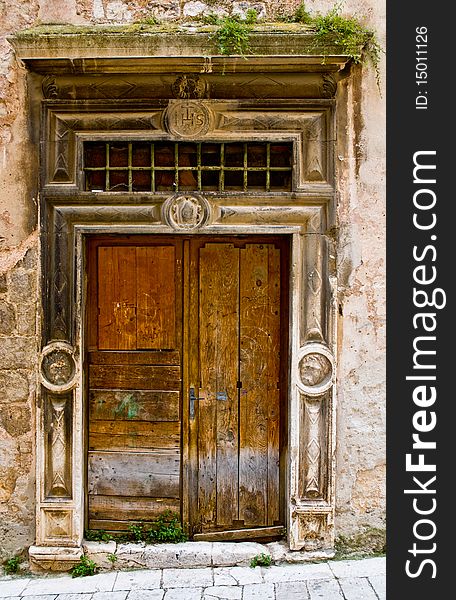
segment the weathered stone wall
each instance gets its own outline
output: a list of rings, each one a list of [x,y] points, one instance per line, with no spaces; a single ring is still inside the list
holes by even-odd
[[[154,16],[160,19],[189,18],[213,11],[238,13],[254,7],[260,15],[271,17],[300,5],[300,0],[269,0],[261,2],[150,0],[0,0],[0,501],[0,555],[8,556],[34,541],[34,411],[37,352],[36,323],[37,289],[36,280],[38,167],[35,147],[31,141],[39,124],[27,121],[25,70],[16,62],[5,36],[38,23],[129,23]],[[336,535],[353,536],[384,526],[385,496],[384,492],[385,460],[384,413],[385,403],[384,142],[384,99],[377,88],[373,70],[356,67],[340,87],[336,160],[338,179],[338,220],[339,322],[338,423],[337,428]],[[366,24],[375,29],[384,44],[385,10],[383,0],[346,0],[343,13],[365,17]],[[306,2],[307,10],[326,12],[334,6],[333,0]]]

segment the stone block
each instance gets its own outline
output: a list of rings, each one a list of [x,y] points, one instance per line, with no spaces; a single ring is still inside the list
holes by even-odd
[[[128,596],[128,600],[163,600],[164,595],[166,591],[159,589],[154,590],[131,590]]]
[[[180,18],[181,14],[180,3],[176,0],[163,0],[161,1],[155,1],[149,2],[148,6],[150,11],[151,15],[159,19],[168,20],[174,20]]]
[[[68,571],[80,561],[80,557],[83,553],[82,548],[76,547],[52,547],[30,546],[29,551],[29,557],[30,571],[38,573],[44,571]],[[38,584],[31,592],[27,591],[27,595],[53,593],[61,593],[80,590],[65,589],[65,582],[71,581],[71,577],[57,580],[49,580],[50,584],[53,581],[61,582],[64,587],[57,585],[57,591],[47,589],[45,585],[47,580],[43,580],[44,588],[43,592],[40,584],[40,580],[32,580],[32,585]]]
[[[253,584],[251,585],[245,585],[243,592],[243,600],[275,600],[275,592],[273,584]]]
[[[201,600],[202,588],[188,588],[184,589],[168,589],[165,594],[164,600]]]
[[[2,294],[6,293],[7,289],[8,289],[6,275],[7,274],[3,273],[1,274],[0,275],[0,294]]]
[[[232,586],[212,586],[214,587],[209,587],[204,590],[203,600],[241,600],[242,594],[242,587]]]
[[[0,369],[0,403],[4,402],[9,404],[16,402],[27,402],[29,395],[29,385],[30,387],[29,375],[23,371],[8,371]]]
[[[115,565],[108,559],[108,555],[116,553],[116,541],[105,542],[83,541],[83,545],[84,553],[100,567],[104,569],[112,569]]]
[[[29,248],[22,259],[18,262],[16,266],[31,270],[36,268],[37,264],[37,252],[36,248]],[[59,0],[59,4],[62,5],[62,0]],[[45,3],[48,4],[50,3]]]
[[[239,2],[233,2],[232,14],[245,18],[249,10],[255,10],[259,19],[266,17],[266,8],[265,3],[261,2],[237,1]]]
[[[377,596],[367,578],[343,578],[339,580],[339,584],[342,590],[344,597],[348,600],[378,600]]]
[[[22,338],[8,336],[10,337],[3,337],[0,346],[0,369],[20,369],[29,368],[37,364],[38,358],[36,339],[32,337],[22,337]]]
[[[106,18],[110,21],[121,23],[130,23],[133,19],[133,15],[126,4],[119,0],[113,2],[109,2],[106,6]]]
[[[301,581],[302,582],[285,582],[279,583],[275,585],[277,599],[296,600],[308,600],[309,596],[306,583]]]
[[[37,293],[36,290],[36,272],[27,271],[22,269],[14,269],[9,275],[9,296],[11,301],[20,303],[29,298],[36,298]]]
[[[333,577],[333,575],[327,563],[315,563],[317,564],[295,565],[287,565],[273,566],[263,570],[264,581],[278,583],[285,581],[304,581],[318,579],[329,579]]]
[[[36,335],[36,312],[37,308],[35,303],[24,303],[16,306],[16,328],[18,336],[32,336]]]
[[[338,583],[335,579],[331,579],[327,580],[312,580],[307,582],[309,592],[310,600],[345,600]]]
[[[382,575],[385,571],[386,557],[372,557],[374,558],[365,559],[361,561],[355,560],[332,561],[328,563],[331,570],[337,578],[352,577],[368,577],[378,575]]]
[[[6,430],[9,435],[16,438],[26,433],[31,430],[32,423],[31,422],[31,414],[30,407],[25,404],[17,404],[9,405],[7,404],[0,407],[0,425]]]
[[[236,586],[257,583],[263,583],[263,577],[261,568],[254,569],[247,567],[224,567],[220,568],[214,568],[214,586]]]
[[[145,543],[138,543],[134,544],[130,543],[118,544],[116,554],[117,558],[116,565],[116,569],[143,568],[149,566],[145,564],[144,551],[146,546]]]
[[[386,600],[386,578],[385,573],[377,575],[369,576],[369,581],[371,585],[375,591],[379,599],[380,600]]]
[[[208,13],[212,12],[208,5],[203,2],[197,0],[195,1],[186,2],[183,9],[183,13],[184,17],[194,17],[202,15],[205,13],[210,14]]]
[[[25,579],[14,579],[1,581],[0,588],[0,598],[7,598],[11,596],[20,595],[26,587],[30,580],[29,578]]]
[[[14,333],[16,326],[16,318],[14,308],[10,303],[4,302],[0,302],[0,334],[6,335],[10,335]]]
[[[161,578],[161,571],[157,569],[155,570],[145,570],[125,572],[119,572],[114,586],[114,590],[147,590],[156,588],[160,588]]]
[[[193,569],[167,569],[163,571],[163,588],[183,588],[199,586],[204,587],[211,586],[213,585],[212,568],[197,568]]]
[[[212,550],[212,566],[249,566],[252,558],[262,553],[269,554],[267,548],[261,544],[253,542],[244,542],[240,543],[228,542],[214,542]]]

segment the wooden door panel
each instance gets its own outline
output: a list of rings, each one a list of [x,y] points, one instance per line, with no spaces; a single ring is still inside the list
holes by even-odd
[[[131,247],[114,247],[99,247],[98,252],[98,349],[136,349],[136,249]]]
[[[280,357],[281,251],[274,244],[224,243],[200,243],[199,256],[199,363],[201,387],[199,391],[198,484],[199,530],[203,532],[274,525],[280,523]]]
[[[92,389],[89,396],[89,409],[92,421],[118,419],[128,419],[128,421],[156,422],[167,421],[179,421],[180,416],[179,405],[179,391],[132,391],[96,390]]]
[[[137,349],[162,349],[175,348],[175,323],[176,319],[175,310],[175,248],[170,246],[137,247]]]
[[[89,441],[89,450],[130,451],[149,449],[149,450],[178,448],[180,444],[180,423],[167,421],[159,422],[126,421],[122,420],[113,421],[105,420],[98,420],[92,422],[90,430]]]
[[[121,528],[123,523],[126,523],[125,529],[127,529],[129,524],[133,521],[139,521],[150,520],[150,515],[155,515],[157,516],[167,510],[175,512],[179,512],[179,499],[165,498],[159,499],[144,497],[140,497],[91,495],[89,498],[89,508],[92,520],[92,524],[98,521],[101,528],[108,529],[113,523],[117,523],[117,528]]]
[[[89,480],[88,491],[89,495],[99,495],[165,498],[179,498],[179,485],[180,459],[179,452],[173,449],[148,452],[129,453],[112,451],[106,452],[102,451],[90,452],[88,466],[92,476]]]
[[[91,364],[104,364],[124,366],[128,364],[149,365],[180,365],[180,351],[176,350],[156,351],[147,351],[143,350],[140,352],[113,352],[115,351],[106,352],[90,351],[90,360]]]
[[[119,240],[114,243],[95,239],[89,246],[89,299],[96,302],[96,309],[88,307],[90,344],[88,378],[89,389],[88,486],[89,527],[120,531],[128,529],[128,523],[137,520],[152,521],[166,508],[180,509],[181,429],[180,401],[182,380],[181,357],[181,264],[182,243],[135,244],[133,240]]]
[[[280,315],[280,252],[271,245],[248,245],[240,251],[240,379],[242,383],[240,395],[240,414],[239,499],[239,518],[247,526],[274,524],[278,520],[279,460],[279,419]]]
[[[238,485],[238,344],[239,250],[230,244],[210,244],[200,250],[200,362],[201,384],[199,407],[199,501],[202,526],[217,524],[229,526],[237,519]]]
[[[245,529],[249,537],[256,528],[267,528],[282,523],[280,461],[283,430],[280,387],[285,373],[281,360],[281,313],[284,305],[281,287],[282,243],[256,243],[255,239],[229,238],[214,242],[204,237],[161,241],[158,237],[142,238],[136,244],[133,237],[111,241],[97,240],[89,246],[89,314],[88,395],[89,423],[88,448],[88,489],[89,527],[121,531],[128,529],[128,523],[153,520],[165,509],[179,510],[184,502],[184,516],[196,531],[211,533]],[[189,498],[181,499],[181,469],[186,473]],[[194,417],[188,398],[191,386],[194,390]],[[187,400],[182,409],[182,392]],[[185,350],[185,362],[182,356],[182,343]],[[181,445],[185,451],[181,461]]]
[[[133,365],[129,364],[125,366],[116,365],[114,369],[112,365],[90,365],[89,370],[89,376],[91,384],[91,389],[119,388],[129,390],[174,390],[179,391],[181,383],[181,374],[179,366],[171,366]]]

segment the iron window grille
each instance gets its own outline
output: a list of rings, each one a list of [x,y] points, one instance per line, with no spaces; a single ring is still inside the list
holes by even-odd
[[[292,143],[282,142],[232,142],[226,143],[198,142],[155,142],[147,141],[125,142],[104,142],[95,141],[84,143],[84,187],[86,191],[125,192],[197,191],[236,192],[262,191],[266,192],[283,191],[292,191]]]

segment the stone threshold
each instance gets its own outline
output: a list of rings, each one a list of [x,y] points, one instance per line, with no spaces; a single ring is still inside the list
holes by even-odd
[[[119,543],[114,541],[106,542],[95,542],[83,540],[83,546],[84,554],[91,559],[102,569],[137,569],[190,568],[249,566],[253,558],[261,554],[271,556],[272,564],[297,564],[316,561],[327,560],[335,556],[334,550],[299,551],[290,551],[285,541],[267,543],[263,544],[254,542],[212,542],[202,541],[171,544]]]

